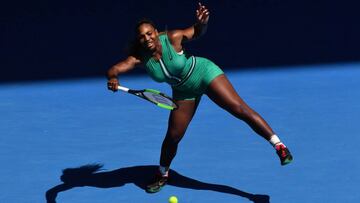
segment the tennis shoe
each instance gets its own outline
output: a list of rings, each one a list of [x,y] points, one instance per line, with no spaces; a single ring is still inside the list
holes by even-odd
[[[167,184],[168,180],[168,175],[164,176],[159,171],[155,176],[154,180],[148,185],[146,187],[146,192],[150,193],[154,193],[159,192],[162,188],[163,187]]]
[[[276,152],[280,159],[281,163],[281,165],[285,165],[290,163],[293,159],[293,158],[290,152],[287,147],[283,144],[282,143],[275,146]]]

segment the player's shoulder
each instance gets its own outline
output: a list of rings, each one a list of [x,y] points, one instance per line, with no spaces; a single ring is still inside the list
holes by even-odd
[[[181,42],[183,37],[183,30],[169,30],[171,31],[167,31],[166,34],[169,39],[173,44],[177,42]]]

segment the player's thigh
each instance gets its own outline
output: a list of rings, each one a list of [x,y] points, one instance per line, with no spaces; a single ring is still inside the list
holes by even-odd
[[[196,111],[198,105],[198,101],[196,100],[178,100],[180,101],[176,101],[178,105],[177,109],[171,111],[169,118],[168,128],[168,132],[173,133],[179,134],[183,134],[193,117]]]
[[[245,102],[243,100],[238,94],[230,82],[224,74],[223,74],[214,79],[210,84],[208,88],[206,93],[210,99],[216,103],[216,104],[225,109],[230,111],[236,108],[246,108],[247,106]]]

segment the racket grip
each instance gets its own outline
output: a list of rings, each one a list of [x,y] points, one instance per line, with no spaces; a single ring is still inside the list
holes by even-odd
[[[118,90],[125,91],[123,92],[128,92],[129,90],[130,89],[122,86],[118,86]]]

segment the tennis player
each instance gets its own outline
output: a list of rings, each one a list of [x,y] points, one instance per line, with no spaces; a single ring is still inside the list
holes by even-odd
[[[247,105],[237,93],[221,69],[211,61],[205,58],[185,55],[182,43],[199,38],[206,32],[209,18],[209,10],[204,6],[200,2],[196,12],[197,23],[185,29],[181,29],[163,32],[159,32],[151,21],[147,20],[143,20],[138,23],[136,28],[137,38],[133,43],[129,56],[109,69],[107,73],[108,81],[107,85],[109,90],[116,91],[119,84],[118,75],[126,72],[141,64],[144,65],[147,72],[155,81],[168,83],[172,88],[173,97],[179,106],[177,110],[172,110],[169,117],[167,133],[162,144],[160,160],[159,172],[154,181],[147,186],[147,192],[157,192],[167,183],[169,176],[169,168],[172,161],[176,154],[179,143],[183,137],[188,126],[194,115],[199,103],[201,97],[204,93],[214,102],[219,106],[246,123],[259,135],[268,141],[274,147],[282,165],[289,164],[292,160],[292,156],[288,149],[262,117]]]

